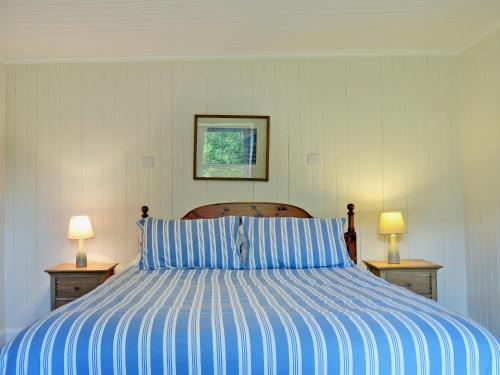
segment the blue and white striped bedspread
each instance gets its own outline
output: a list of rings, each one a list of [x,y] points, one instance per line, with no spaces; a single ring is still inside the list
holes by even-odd
[[[439,306],[434,302],[391,285],[355,267],[345,269],[325,268],[314,269],[232,270],[177,270],[141,271],[131,268],[84,297],[49,314],[22,332],[2,351],[0,365],[3,374],[218,374],[445,374],[495,374],[500,372],[500,342],[487,331],[471,321]]]

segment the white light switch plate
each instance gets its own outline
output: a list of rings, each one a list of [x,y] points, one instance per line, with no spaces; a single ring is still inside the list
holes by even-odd
[[[309,166],[313,166],[318,164],[320,159],[320,154],[318,153],[310,153],[308,154],[307,155],[307,162]]]
[[[148,169],[153,168],[154,166],[154,157],[152,156],[143,156],[142,159],[142,164],[143,168]]]

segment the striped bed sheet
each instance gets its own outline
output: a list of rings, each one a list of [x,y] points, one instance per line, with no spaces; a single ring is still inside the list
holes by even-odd
[[[310,374],[497,374],[500,370],[500,344],[498,339],[476,323],[429,300],[386,282],[357,267],[339,268],[238,270],[184,269],[141,271],[133,266],[87,295],[50,313],[23,331],[3,349],[0,358],[0,374]]]

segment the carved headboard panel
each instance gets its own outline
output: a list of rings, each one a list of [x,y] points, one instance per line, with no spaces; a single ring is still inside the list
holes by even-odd
[[[208,205],[196,208],[187,213],[182,219],[203,219],[234,215],[235,216],[272,217],[288,217],[309,218],[313,217],[304,210],[298,207],[286,204],[262,202],[233,202],[229,203],[220,203]]]
[[[194,209],[190,211],[181,218],[185,220],[198,219],[208,219],[226,216],[243,216],[266,217],[285,217],[308,218],[313,218],[308,212],[298,207],[288,204],[265,202],[230,202],[228,203],[219,203],[202,206]],[[344,236],[349,254],[354,263],[357,263],[357,258],[356,235],[354,224],[354,204],[351,203],[347,205],[348,211],[348,229]],[[142,206],[142,218],[148,217],[148,212],[149,208],[146,206]]]

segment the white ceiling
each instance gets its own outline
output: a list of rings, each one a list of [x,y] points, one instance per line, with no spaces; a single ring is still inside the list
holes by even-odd
[[[500,22],[500,0],[140,0],[0,0],[0,56],[6,59],[105,57],[116,58],[122,57],[221,56],[326,53],[352,53],[376,51],[407,52],[453,52],[461,49]]]

